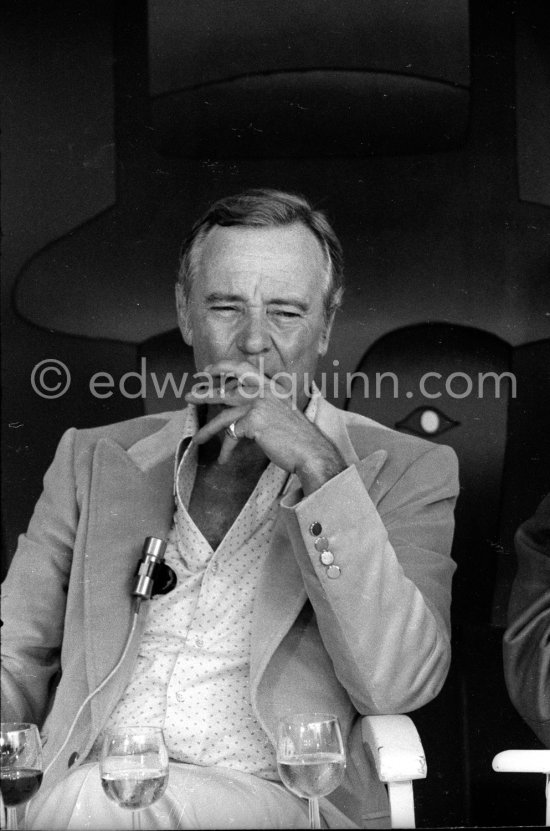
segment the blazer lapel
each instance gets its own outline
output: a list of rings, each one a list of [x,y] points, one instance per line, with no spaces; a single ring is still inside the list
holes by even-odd
[[[170,529],[174,510],[173,491],[174,445],[169,428],[162,442],[163,429],[134,446],[139,452],[127,451],[111,440],[101,439],[96,446],[94,455],[88,520],[85,543],[85,602],[87,671],[90,690],[95,689],[115,666],[123,651],[132,621],[132,584],[145,537],[154,536],[166,539]],[[115,679],[99,694],[92,699],[92,714],[95,722],[103,722],[121,693],[120,684],[125,683],[126,675],[118,673]],[[128,653],[128,667],[136,655],[146,616],[146,608],[142,607],[137,628]],[[152,452],[146,453],[148,441]]]
[[[274,528],[274,535],[269,554],[264,563],[255,601],[252,628],[250,675],[252,689],[256,690],[258,682],[275,650],[296,619],[307,598],[300,570],[292,550],[282,517],[279,517]]]

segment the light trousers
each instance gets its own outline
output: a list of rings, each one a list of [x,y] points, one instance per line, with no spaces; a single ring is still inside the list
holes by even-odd
[[[145,831],[152,829],[261,829],[308,828],[308,802],[291,793],[281,784],[227,768],[207,767],[171,762],[168,786],[164,794],[156,803],[141,811],[141,828]],[[28,828],[37,831],[57,831],[63,829],[74,831],[124,831],[132,829],[132,812],[119,806],[105,795],[101,786],[98,763],[87,763],[75,770],[34,806],[31,801],[27,815]],[[353,828],[357,827],[330,803],[320,799],[321,814],[329,814],[321,824],[341,828]]]

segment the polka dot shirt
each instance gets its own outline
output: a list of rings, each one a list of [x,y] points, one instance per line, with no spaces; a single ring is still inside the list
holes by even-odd
[[[288,473],[270,462],[231,528],[214,552],[187,512],[196,473],[197,453],[195,446],[184,446],[197,429],[196,409],[190,406],[183,436],[176,455],[175,474],[175,512],[166,552],[166,561],[177,574],[177,586],[171,593],[153,598],[133,675],[123,695],[108,721],[106,730],[130,724],[162,726],[171,759],[195,764],[224,766],[270,779],[278,779],[274,748],[254,715],[249,695],[249,668],[253,605],[262,564],[269,553],[273,525],[277,516],[280,495],[288,479]],[[315,395],[305,412],[312,421],[317,407]]]

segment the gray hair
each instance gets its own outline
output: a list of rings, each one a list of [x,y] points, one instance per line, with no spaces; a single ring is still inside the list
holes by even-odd
[[[343,289],[343,255],[341,245],[324,213],[313,208],[307,200],[301,196],[272,189],[251,189],[244,192],[216,201],[194,225],[182,248],[178,278],[187,299],[198,270],[206,236],[213,226],[277,227],[300,223],[310,230],[318,240],[324,252],[328,273],[328,283],[324,299],[324,314],[327,321],[341,304]]]

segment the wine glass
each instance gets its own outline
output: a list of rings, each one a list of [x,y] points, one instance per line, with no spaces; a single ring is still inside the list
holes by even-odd
[[[336,716],[322,713],[291,714],[278,722],[277,743],[277,763],[281,780],[288,789],[297,795],[308,799],[310,828],[320,828],[318,798],[332,792],[342,781],[346,765],[345,752],[339,723]]]
[[[28,802],[39,789],[43,777],[41,741],[37,725],[29,723],[7,722],[0,724],[0,789],[3,803],[6,809],[6,828],[14,831],[18,828],[17,813],[17,806]]]
[[[169,771],[168,753],[161,728],[145,726],[121,728],[107,732],[103,740],[100,763],[100,774],[102,786],[106,795],[120,806],[132,811],[133,829],[141,829],[140,810],[149,806],[158,800],[163,794],[167,786]]]

